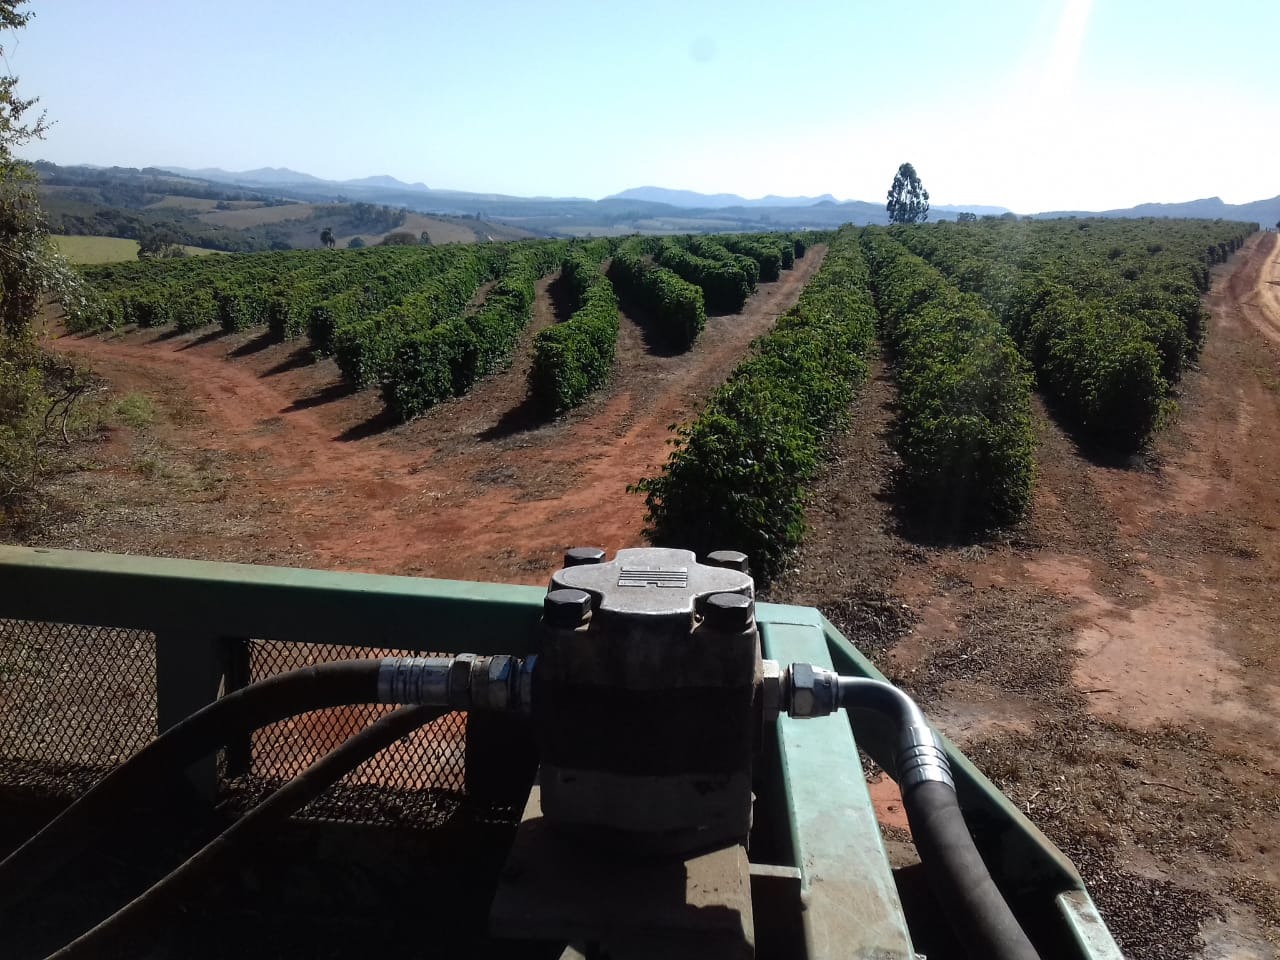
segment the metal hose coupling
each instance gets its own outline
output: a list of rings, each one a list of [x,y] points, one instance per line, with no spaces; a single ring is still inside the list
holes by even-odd
[[[799,718],[828,716],[843,707],[852,712],[871,712],[881,717],[893,727],[896,739],[894,758],[894,778],[903,794],[925,782],[941,782],[954,789],[954,782],[944,744],[915,702],[899,689],[885,682],[857,677],[842,677],[831,670],[803,663],[793,663],[780,679],[780,700],[790,717]],[[767,684],[771,671],[765,669]]]
[[[928,724],[922,726],[910,725],[899,736],[899,749],[896,759],[897,775],[895,779],[903,796],[913,788],[927,782],[942,782],[954,790],[955,786],[948,758],[940,737]]]
[[[377,681],[377,698],[380,703],[440,706],[460,710],[479,710],[529,712],[532,698],[532,678],[537,656],[521,658],[507,655],[478,656],[473,654],[461,654],[454,657],[388,657],[381,660]]]

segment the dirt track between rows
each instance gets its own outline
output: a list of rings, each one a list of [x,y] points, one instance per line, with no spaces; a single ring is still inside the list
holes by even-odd
[[[712,317],[694,349],[675,356],[652,344],[645,317],[624,312],[614,376],[610,384],[581,408],[555,423],[538,423],[524,400],[530,338],[537,329],[563,317],[550,279],[541,282],[534,317],[510,368],[479,384],[471,393],[403,426],[386,424],[376,390],[353,394],[343,387],[332,361],[313,362],[304,347],[216,333],[178,337],[146,330],[108,339],[63,337],[54,346],[86,360],[121,393],[142,392],[181,417],[156,425],[167,447],[216,457],[227,474],[218,505],[208,507],[210,531],[192,544],[158,529],[132,539],[127,527],[117,531],[120,550],[467,579],[543,583],[565,547],[587,542],[612,549],[641,542],[644,506],[625,486],[657,470],[668,455],[669,425],[696,417],[707,397],[776,317],[794,303],[826,252],[815,247],[776,283],[762,285],[741,314]],[[243,519],[233,542],[218,543],[217,529],[228,515]]]
[[[1280,952],[1280,565],[1280,235],[1256,234],[1215,276],[1206,303],[1212,318],[1201,361],[1179,387],[1179,410],[1145,457],[1130,463],[1101,462],[1084,455],[1041,407],[1037,412],[1037,483],[1029,519],[1002,539],[958,546],[914,539],[894,519],[890,444],[896,396],[890,371],[880,366],[808,507],[809,536],[794,567],[773,589],[778,599],[817,604],[896,681],[914,693],[942,728],[1077,864],[1129,958],[1267,958]],[[891,840],[906,828],[895,786],[882,777],[871,788],[895,856],[909,863],[915,851]]]

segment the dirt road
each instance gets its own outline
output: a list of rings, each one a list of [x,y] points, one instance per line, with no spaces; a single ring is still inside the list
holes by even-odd
[[[1213,318],[1201,363],[1182,383],[1178,414],[1142,461],[1120,466],[1087,460],[1041,408],[1038,414],[1038,480],[1030,517],[1002,541],[948,546],[912,541],[899,532],[891,509],[893,383],[884,370],[873,381],[809,510],[810,536],[794,569],[774,588],[775,597],[818,604],[897,681],[919,697],[935,720],[1076,862],[1130,958],[1273,958],[1280,949],[1280,596],[1280,314],[1277,234],[1257,234],[1227,265],[1217,268],[1207,304]],[[873,784],[883,823],[898,830],[905,826],[892,782]],[[898,844],[895,855],[910,859],[912,848]]]
[[[331,361],[312,362],[304,348],[215,333],[181,338],[145,331],[111,339],[62,337],[54,346],[86,359],[121,392],[143,392],[172,414],[156,424],[163,446],[216,457],[225,475],[218,502],[202,506],[213,529],[186,552],[180,535],[166,537],[163,527],[131,543],[127,525],[114,530],[115,549],[466,579],[543,583],[565,547],[587,542],[611,549],[641,542],[644,503],[625,486],[658,469],[668,454],[669,425],[692,418],[757,337],[794,302],[826,253],[818,246],[773,284],[762,284],[741,314],[712,317],[693,350],[672,356],[651,342],[645,317],[624,313],[614,377],[608,386],[577,411],[553,423],[539,423],[524,401],[531,334],[563,314],[550,280],[540,283],[535,320],[521,342],[512,367],[409,425],[388,426],[375,390],[352,394],[344,388]],[[220,545],[216,531],[228,515],[243,519],[235,537]],[[109,548],[99,537],[81,545]]]

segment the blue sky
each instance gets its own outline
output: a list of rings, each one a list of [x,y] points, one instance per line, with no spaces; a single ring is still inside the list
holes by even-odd
[[[1218,195],[1236,203],[1280,194],[1280,2],[1106,0],[868,3],[859,0],[574,2],[223,0],[217,4],[130,0],[35,0],[33,23],[7,43],[8,66],[58,125],[24,155],[66,163],[251,167],[285,166],[337,179],[384,173],[439,188],[596,197],[643,184],[748,195],[832,193],[842,199],[881,200],[899,162],[913,161],[936,203],[991,203],[1022,211],[1108,207]]]

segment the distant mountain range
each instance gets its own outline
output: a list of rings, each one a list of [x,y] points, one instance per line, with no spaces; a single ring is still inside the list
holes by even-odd
[[[803,207],[822,202],[836,202],[835,197],[827,193],[817,197],[783,197],[772,195],[757,199],[747,199],[735,194],[704,194],[687,190],[679,190],[650,186],[627,189],[604,199],[638,200],[668,204],[675,207],[699,209],[717,209],[737,207]]]
[[[785,197],[772,194],[758,199],[747,199],[735,194],[705,194],[687,190],[677,190],[651,186],[645,186],[622,191],[604,199],[631,199],[664,204],[687,209],[717,210],[731,208],[779,208],[808,207],[820,204],[842,205],[831,193],[815,196]],[[936,205],[931,210],[945,213],[972,212],[978,215],[1000,215],[1010,211],[1005,207],[981,205]],[[863,203],[860,201],[849,201],[845,203]]]
[[[187,178],[254,189],[283,198],[313,201],[360,201],[404,207],[421,212],[473,216],[492,221],[503,221],[540,233],[555,235],[604,235],[637,232],[713,232],[743,230],[830,228],[849,222],[860,225],[887,222],[883,202],[839,201],[831,195],[787,197],[774,195],[751,199],[728,193],[709,194],[651,186],[631,188],[596,201],[582,198],[526,197],[431,188],[420,182],[408,183],[383,174],[342,181],[326,180],[294,169],[269,167],[239,172],[213,168],[160,167],[163,171]],[[1271,225],[1280,220],[1279,197],[1234,205],[1215,198],[1101,211],[1049,211],[1032,216],[1177,217],[1237,219]],[[1007,208],[990,205],[935,205],[930,212],[935,219],[948,219],[958,212],[971,212],[979,216],[1008,214]]]
[[[188,177],[226,183],[257,186],[298,184],[307,185],[341,185],[393,189],[430,190],[424,183],[409,184],[387,175],[370,176],[346,181],[330,181],[309,174],[282,167],[267,167],[238,172],[224,170],[220,168],[205,168],[195,169],[167,166],[158,169]]]
[[[1265,226],[1274,226],[1280,218],[1280,195],[1269,199],[1240,204],[1228,204],[1218,197],[1174,203],[1145,203],[1134,207],[1096,212],[1072,211],[1058,211],[1035,214],[1036,217],[1050,218],[1075,216],[1120,217],[1153,217],[1223,219],[1260,223]]]

